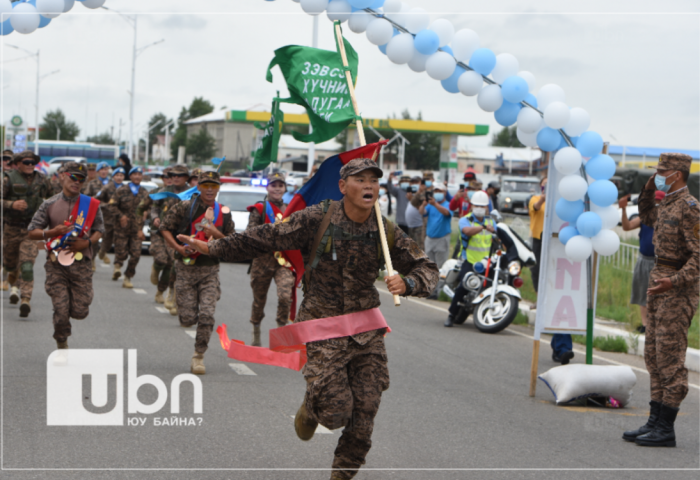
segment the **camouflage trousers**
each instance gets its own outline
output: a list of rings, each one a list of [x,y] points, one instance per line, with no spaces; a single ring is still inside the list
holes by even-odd
[[[99,257],[106,255],[111,248],[114,243],[114,225],[105,223],[105,232],[101,239],[101,247],[99,253]]]
[[[38,252],[38,245],[39,241],[29,240],[27,230],[23,228],[4,224],[3,249],[3,263],[4,271],[8,272],[12,272],[19,269],[17,277],[20,291],[20,295],[22,299],[31,299],[33,291],[33,268]]]
[[[686,289],[682,291],[677,291],[673,289],[662,294],[649,296],[647,300],[648,315],[645,336],[645,349],[644,356],[647,369],[650,375],[651,393],[651,399],[671,407],[678,408],[688,392],[688,371],[685,365],[688,331],[693,316],[697,309],[700,298],[697,289]]]
[[[260,324],[265,315],[264,308],[266,304],[267,296],[272,279],[274,278],[277,290],[278,304],[276,320],[279,326],[287,325],[289,319],[292,295],[292,290],[294,287],[294,275],[291,270],[280,265],[273,255],[268,255],[254,259],[252,263],[250,284],[253,292],[253,302],[250,322],[254,324]]]
[[[335,451],[332,467],[339,470],[341,478],[352,478],[363,464],[372,444],[371,439],[374,421],[381,399],[382,392],[389,388],[389,376],[383,335],[376,335],[363,346],[350,337],[345,337],[306,344],[308,360],[303,372],[307,383],[305,404],[308,414],[322,425],[330,429],[344,428]]]
[[[71,327],[70,318],[81,320],[87,318],[93,297],[93,289],[92,278],[93,274],[91,261],[86,257],[81,261],[77,261],[67,267],[48,260],[45,264],[46,277],[45,288],[52,301],[53,307],[53,317],[54,333],[53,338],[60,342],[66,341],[71,334]]]
[[[219,265],[203,266],[186,266],[178,259],[175,263],[175,270],[177,274],[177,279],[175,284],[177,308],[181,325],[187,327],[197,324],[197,330],[195,340],[195,352],[200,353],[206,352],[215,321],[214,319],[216,303],[220,298],[221,294],[219,278]]]
[[[168,247],[164,238],[158,233],[152,233],[151,238],[151,244],[149,248],[149,252],[153,258],[154,266],[159,273],[159,281],[157,287],[158,291],[163,292],[168,288],[170,283],[171,271],[173,268],[173,257],[174,251]]]
[[[140,259],[142,246],[142,240],[139,239],[138,234],[139,229],[130,225],[126,228],[117,228],[114,232],[115,256],[114,264],[121,267],[128,258],[128,263],[127,268],[124,273],[125,277],[134,278],[136,267]]]

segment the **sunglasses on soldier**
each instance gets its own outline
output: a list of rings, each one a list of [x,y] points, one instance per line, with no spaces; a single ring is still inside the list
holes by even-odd
[[[30,165],[36,166],[39,163],[35,160],[31,160],[27,159],[28,160],[22,160],[21,164],[29,166]]]
[[[189,178],[191,176],[188,174],[183,174],[185,173],[176,174],[172,173],[168,175],[170,178],[181,177]]]
[[[199,183],[199,188],[203,190],[218,190],[220,189],[220,185],[215,183],[207,182],[205,183]]]
[[[70,180],[74,181],[75,182],[84,183],[86,180],[86,178],[82,176],[79,176],[74,174],[70,174],[69,176]]]

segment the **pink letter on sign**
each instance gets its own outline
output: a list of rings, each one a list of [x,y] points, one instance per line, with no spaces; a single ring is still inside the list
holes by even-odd
[[[575,328],[577,325],[575,308],[571,296],[565,295],[560,299],[553,316],[552,326],[555,327],[559,326],[563,323],[567,323],[570,327]]]
[[[557,261],[555,289],[559,290],[564,289],[565,272],[567,272],[571,275],[572,279],[571,289],[577,292],[580,288],[581,266],[581,262],[575,262],[573,263],[564,258],[558,258]]]

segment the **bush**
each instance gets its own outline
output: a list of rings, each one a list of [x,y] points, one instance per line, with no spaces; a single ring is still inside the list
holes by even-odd
[[[601,351],[611,352],[628,353],[628,345],[626,339],[621,336],[608,336],[604,337],[595,337],[593,341],[593,347]],[[586,343],[586,336],[580,335],[572,335],[573,342],[585,345]]]

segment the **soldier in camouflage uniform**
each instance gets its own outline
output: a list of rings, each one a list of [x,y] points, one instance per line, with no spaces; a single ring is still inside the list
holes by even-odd
[[[276,320],[279,327],[288,324],[294,284],[294,275],[290,269],[278,261],[279,255],[270,254],[256,258],[252,262],[250,283],[253,293],[253,303],[250,321],[254,327],[252,346],[260,346],[260,324],[264,316],[264,310],[271,281],[274,277],[277,290],[278,304]],[[282,198],[286,190],[285,175],[279,172],[274,172],[268,177],[267,194],[265,201],[249,207],[249,221],[246,231],[265,223],[272,223],[265,213],[267,209],[266,201],[275,208],[273,215],[280,218],[273,219],[280,221],[285,209]]]
[[[33,216],[44,199],[52,196],[51,186],[43,173],[35,171],[34,167],[39,163],[40,158],[30,151],[24,151],[14,156],[15,169],[4,173],[2,187],[2,206],[4,215],[3,258],[3,269],[8,272],[8,282],[11,287],[10,304],[18,304],[21,296],[20,317],[27,317],[31,310],[30,301],[33,290],[33,267],[38,251],[37,242],[29,239],[27,235],[27,228]]]
[[[311,439],[318,423],[332,429],[345,427],[335,452],[332,479],[351,479],[363,464],[370,448],[374,419],[380,403],[382,392],[390,386],[383,328],[350,336],[312,342],[306,344],[308,359],[303,371],[307,384],[305,399],[295,418],[296,434],[303,440]],[[341,168],[340,189],[345,198],[329,206],[330,230],[333,234],[331,251],[324,251],[317,266],[311,272],[296,322],[338,316],[372,309],[380,306],[379,293],[374,285],[383,260],[378,242],[378,225],[373,206],[377,199],[382,172],[371,159],[354,159]],[[325,215],[323,205],[314,205],[293,214],[282,222],[261,225],[246,232],[206,243],[191,240],[192,247],[217,258],[240,261],[265,255],[278,251],[299,249],[307,266],[311,255],[315,239]],[[390,252],[394,267],[402,274],[384,278],[391,293],[401,295],[428,296],[438,282],[438,268],[398,226],[391,224],[394,240]]]
[[[74,253],[74,261],[71,265],[65,266],[59,263],[55,252],[48,253],[45,265],[46,275],[45,288],[52,301],[53,311],[54,338],[59,349],[68,348],[67,339],[71,334],[71,317],[77,320],[85,319],[88,315],[93,293],[91,260],[93,253],[92,245],[97,243],[104,229],[102,214],[98,208],[92,226],[69,244],[68,250]],[[65,225],[80,197],[80,188],[86,177],[86,165],[70,162],[65,165],[62,179],[63,191],[44,202],[34,216],[29,227],[29,237],[35,240],[49,240],[73,230],[73,224]]]
[[[9,173],[13,169],[12,162],[14,154],[11,150],[4,150],[2,157],[2,171],[3,179],[5,172]],[[7,272],[3,267],[2,272],[2,280],[0,283],[0,290],[5,291],[9,290],[9,284],[7,281]],[[2,240],[0,237],[0,261],[3,257],[2,252]]]
[[[191,171],[188,181],[190,188],[193,187],[197,186],[199,177],[202,174],[202,170],[200,168],[196,168]]]
[[[80,193],[94,198],[98,195],[103,186],[101,179],[97,176],[97,170],[98,164],[91,163],[87,165],[88,172],[88,176],[84,184],[82,185]],[[96,269],[95,263],[97,255],[99,251],[99,243],[95,242],[92,246],[93,250],[92,259],[92,267],[93,273]]]
[[[61,183],[62,175],[64,170],[64,166],[60,166],[57,170],[55,174],[51,177],[50,181],[50,185],[52,189],[52,192],[54,195],[62,192],[62,181]]]
[[[122,167],[118,167],[113,172],[111,181],[106,184],[98,194],[97,197],[100,201],[105,225],[105,231],[102,239],[99,257],[106,264],[110,263],[107,253],[111,249],[114,242],[114,236],[115,228],[118,224],[118,211],[115,198],[116,190],[121,187],[126,174]],[[102,168],[97,173],[101,176]]]
[[[206,172],[199,177],[198,187],[199,193],[190,200],[179,202],[166,212],[159,230],[168,244],[175,252],[175,267],[177,274],[175,289],[180,323],[183,327],[197,326],[194,354],[191,361],[191,372],[198,375],[206,374],[203,360],[214,325],[215,306],[221,295],[219,276],[219,259],[205,255],[200,255],[195,258],[189,258],[195,251],[175,240],[173,235],[184,234],[189,238],[192,231],[203,231],[207,238],[221,239],[234,233],[235,228],[230,211],[227,207],[220,206],[218,217],[212,216],[206,223],[201,219],[209,209],[215,209],[217,205],[215,201],[220,185],[220,178],[218,172]]]
[[[622,438],[644,446],[676,446],[674,424],[679,407],[688,392],[688,374],[685,365],[688,330],[699,303],[698,281],[700,272],[700,207],[697,200],[688,191],[687,182],[692,159],[689,155],[677,153],[665,153],[660,156],[656,174],[650,178],[639,196],[639,212],[641,221],[654,229],[653,242],[656,256],[655,265],[650,274],[649,287],[647,292],[648,324],[646,328],[645,361],[650,377],[651,396],[649,421],[638,430],[625,432]],[[655,207],[655,193],[657,189],[667,193],[663,200]]]
[[[121,267],[128,258],[128,265],[124,273],[123,288],[133,288],[132,280],[141,255],[142,243],[145,238],[142,230],[143,226],[143,217],[135,214],[140,203],[149,196],[148,190],[140,186],[143,176],[142,167],[132,167],[129,173],[130,182],[117,189],[114,198],[117,211],[115,219],[115,254],[113,280],[117,280],[121,275]]]

